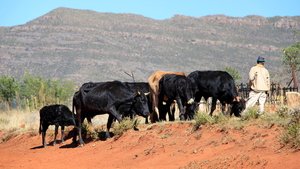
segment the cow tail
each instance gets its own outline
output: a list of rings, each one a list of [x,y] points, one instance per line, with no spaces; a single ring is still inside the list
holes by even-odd
[[[73,116],[75,114],[74,109],[74,99],[73,97],[72,104],[72,110]]]
[[[42,127],[41,123],[42,123],[40,119],[39,132],[40,135],[42,131]]]

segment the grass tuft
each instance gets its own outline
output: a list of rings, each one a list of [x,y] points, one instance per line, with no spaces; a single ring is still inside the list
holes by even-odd
[[[121,123],[115,124],[113,128],[114,130],[114,139],[116,140],[121,137],[123,133],[124,133],[128,130],[133,128],[136,129],[139,124],[138,120],[136,119],[134,119],[124,118]]]
[[[246,109],[243,113],[242,118],[241,116],[241,120],[246,121],[250,120],[257,119],[260,117],[260,114],[256,113],[258,112],[258,108],[256,107],[251,107],[253,108]]]
[[[282,107],[274,112],[281,118],[288,118],[290,115],[288,111],[289,111],[289,108],[285,106],[283,107]]]

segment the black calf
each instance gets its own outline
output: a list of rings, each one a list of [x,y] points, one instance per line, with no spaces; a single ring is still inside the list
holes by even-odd
[[[61,142],[64,143],[64,127],[72,125],[75,126],[75,118],[73,112],[71,112],[69,108],[64,105],[48,105],[50,106],[45,106],[41,109],[40,110],[40,124],[39,131],[40,135],[42,132],[42,143],[45,149],[45,147],[47,147],[45,136],[46,136],[46,132],[50,124],[51,125],[55,125],[55,134],[53,144],[54,147],[56,144],[56,139],[58,132],[58,127],[61,126]]]

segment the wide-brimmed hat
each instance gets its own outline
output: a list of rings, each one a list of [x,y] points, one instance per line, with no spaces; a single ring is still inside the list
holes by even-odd
[[[265,58],[261,56],[259,56],[257,60],[257,61],[261,62],[265,62]]]

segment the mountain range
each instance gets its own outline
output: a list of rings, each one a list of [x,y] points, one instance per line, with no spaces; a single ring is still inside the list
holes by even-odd
[[[282,17],[276,16],[268,18],[254,15],[243,17],[231,17],[223,15],[211,15],[198,18],[180,15],[174,15],[171,19],[156,20],[139,15],[131,14],[99,13],[94,11],[63,8],[58,8],[25,24],[11,27],[0,27],[0,71],[2,75],[20,78],[27,73],[53,79],[72,80],[78,85],[91,81],[95,82],[115,80],[128,81],[146,81],[152,73],[159,70],[168,71],[183,71],[187,73],[197,70],[221,70],[228,67],[237,69],[242,77],[238,82],[247,82],[247,75],[250,68],[256,64],[257,56],[263,56],[266,60],[265,66],[269,70],[272,80],[285,83],[291,79],[291,75],[282,68],[281,51],[282,47],[287,47],[300,40],[292,30],[300,31],[300,16],[288,17]]]

